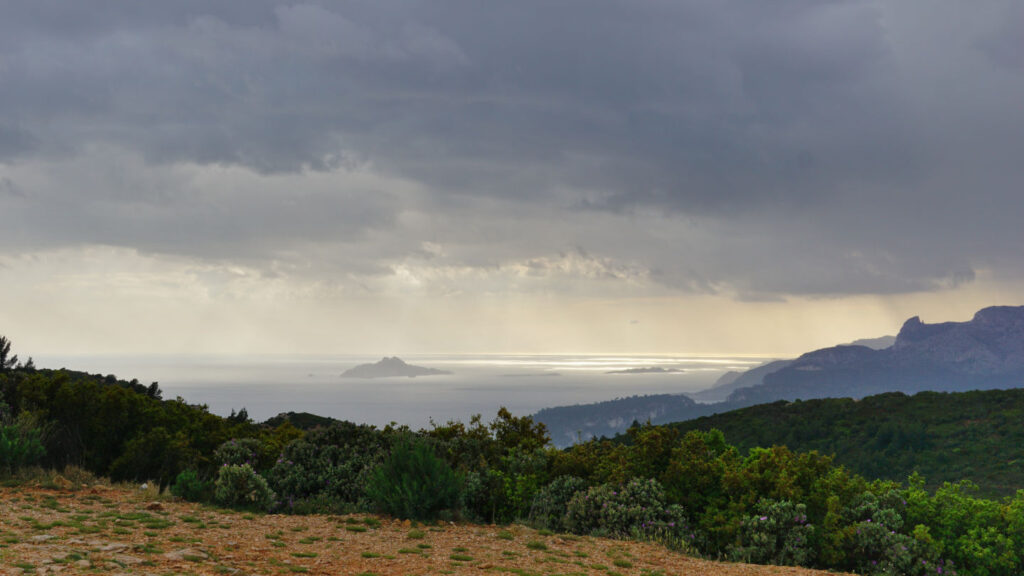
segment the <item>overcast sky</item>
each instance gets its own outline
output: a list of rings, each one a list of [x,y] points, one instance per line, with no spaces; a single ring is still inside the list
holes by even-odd
[[[929,321],[962,320],[987,304],[1024,304],[1024,4],[1017,0],[810,1],[650,0],[360,2],[0,0],[0,329],[24,356],[63,353],[188,353],[643,352],[795,353],[855,338],[892,333],[912,314]]]

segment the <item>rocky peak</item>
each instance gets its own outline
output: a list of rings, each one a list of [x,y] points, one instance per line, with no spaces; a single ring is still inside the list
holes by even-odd
[[[978,374],[993,374],[1024,369],[1024,306],[997,306],[979,310],[970,321],[925,324],[917,316],[905,322],[892,349],[902,359],[914,359],[947,366],[962,372]]]

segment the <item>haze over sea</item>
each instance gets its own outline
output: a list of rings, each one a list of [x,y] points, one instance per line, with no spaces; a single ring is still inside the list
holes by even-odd
[[[377,362],[380,356],[67,356],[38,359],[39,367],[74,369],[138,380],[144,384],[158,382],[166,400],[179,396],[191,404],[206,404],[213,413],[225,415],[245,407],[250,417],[259,422],[285,411],[302,412],[380,426],[396,421],[416,429],[454,419],[465,421],[479,413],[489,422],[503,405],[516,415],[531,414],[544,407],[594,402],[635,395],[692,392],[707,388],[726,371],[747,369],[767,361],[767,357],[688,355],[663,356],[613,355],[401,355],[410,364],[446,370],[453,374],[411,378],[342,378],[340,373],[359,364]],[[613,374],[607,372],[653,367],[682,372]]]

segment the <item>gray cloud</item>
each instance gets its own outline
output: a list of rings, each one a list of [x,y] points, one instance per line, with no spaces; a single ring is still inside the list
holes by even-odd
[[[95,243],[194,257],[313,268],[313,258],[336,269],[378,276],[405,264],[490,270],[522,264],[538,275],[573,275],[600,282],[647,282],[674,290],[732,293],[746,299],[770,299],[792,294],[890,293],[940,289],[971,281],[981,268],[1012,276],[1024,273],[1019,247],[1019,159],[1024,152],[1021,8],[1013,1],[982,1],[968,18],[923,0],[892,4],[866,0],[750,2],[405,2],[179,2],[158,4],[94,1],[1,3],[0,45],[0,158],[5,194],[0,239],[25,249]],[[243,172],[216,184],[194,182],[180,167],[192,165]],[[379,181],[302,187],[317,174],[379,175]],[[445,247],[442,255],[422,252],[424,241]]]

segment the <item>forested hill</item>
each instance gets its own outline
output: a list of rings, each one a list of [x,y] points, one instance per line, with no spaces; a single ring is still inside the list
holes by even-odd
[[[911,396],[900,393],[888,393],[859,399],[822,399],[764,404],[668,425],[684,433],[691,430],[721,430],[730,443],[742,449],[784,445],[797,452],[816,451],[835,455],[835,461],[866,477],[905,480],[915,471],[921,473],[930,485],[969,479],[979,485],[982,495],[1011,495],[1018,489],[1024,489],[1024,389],[951,393],[921,392]]]

